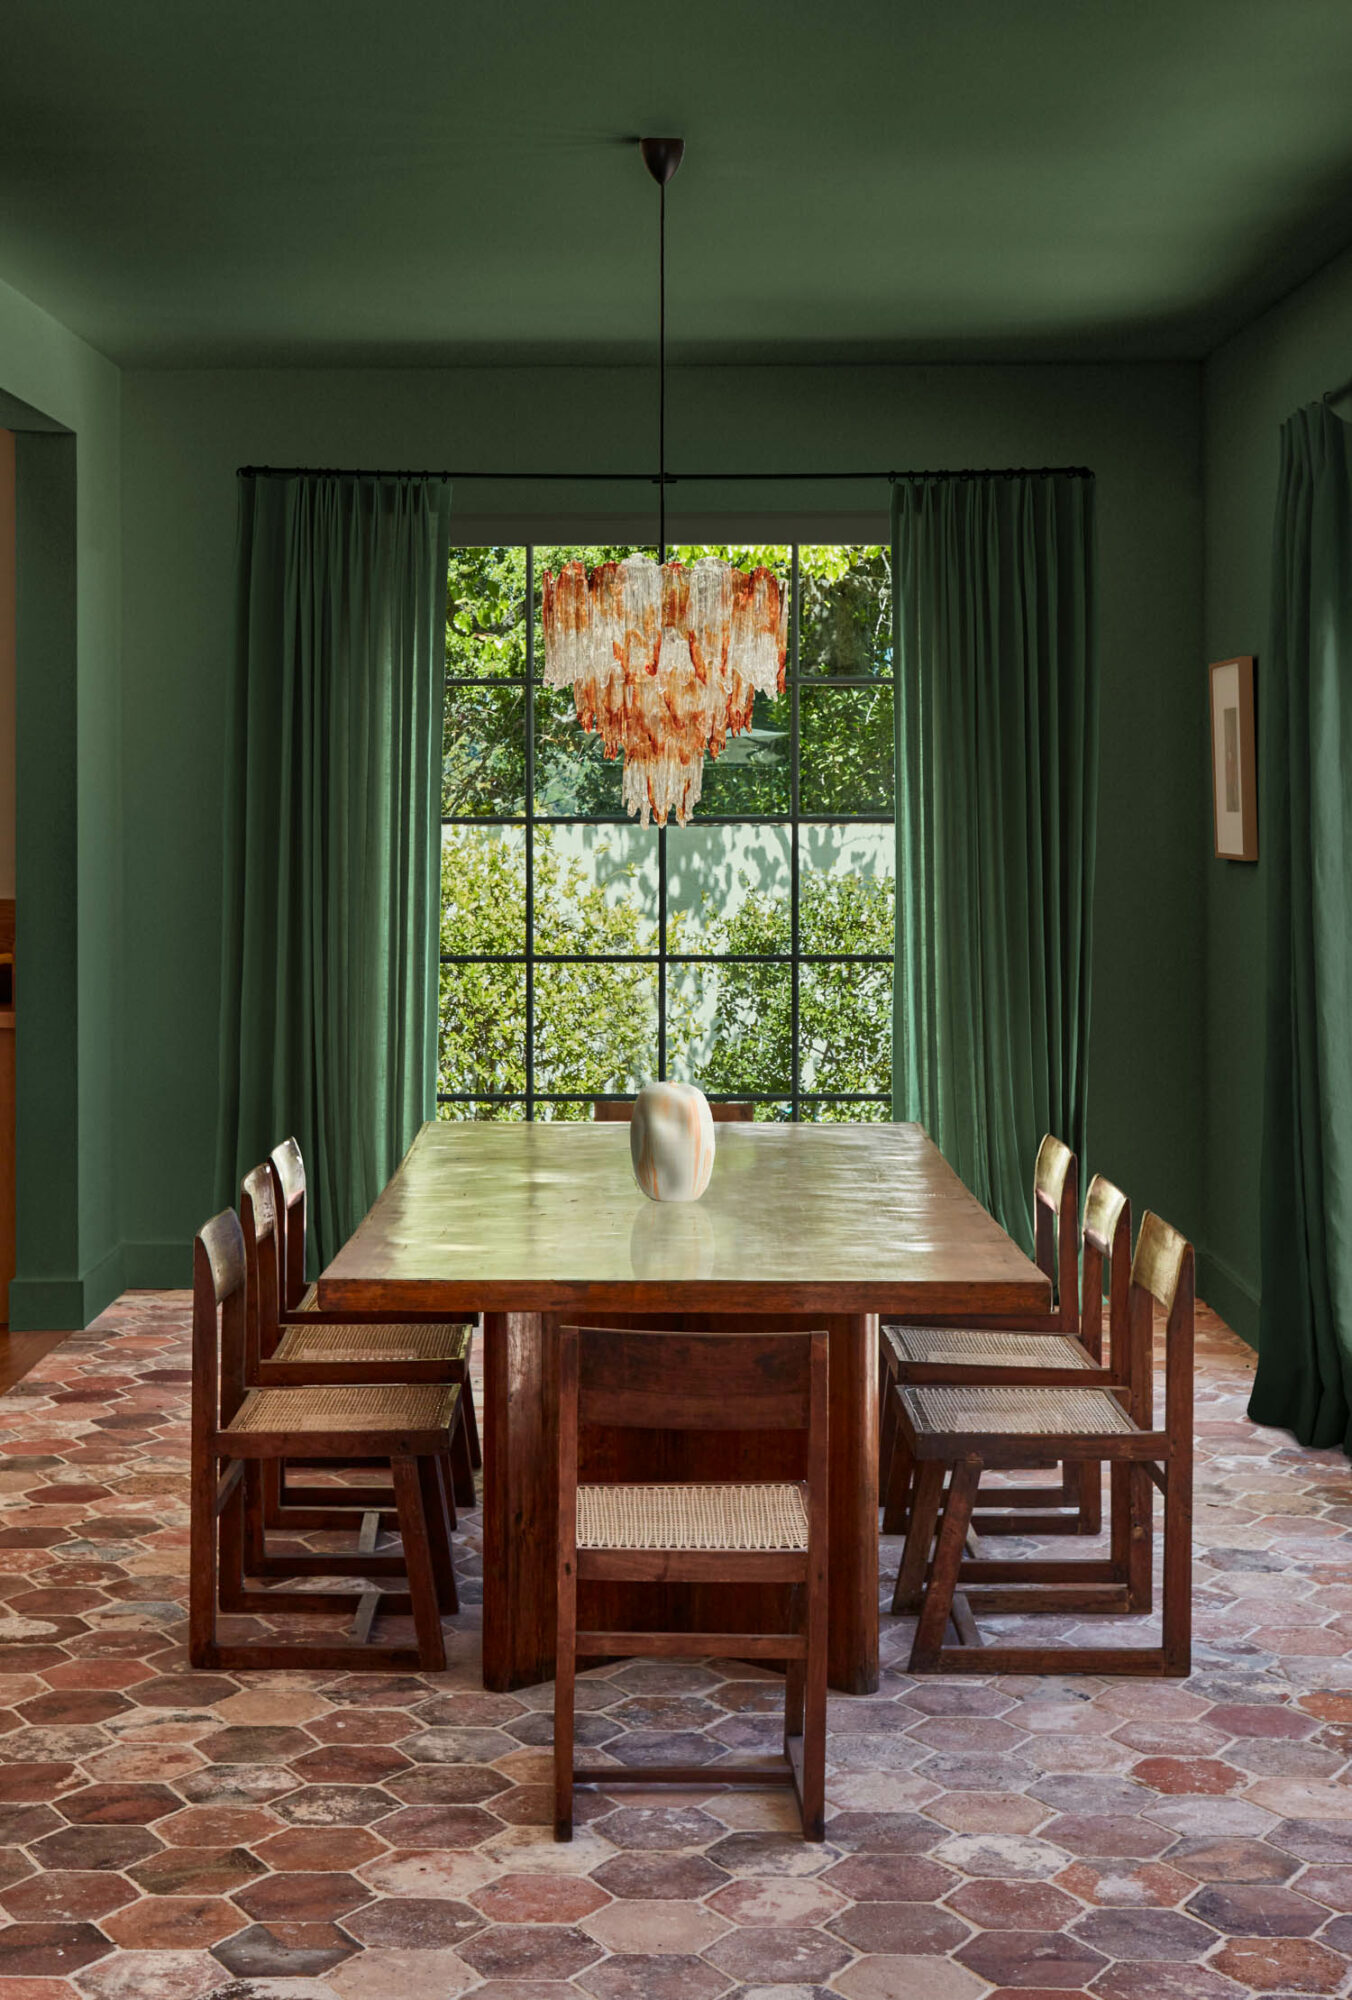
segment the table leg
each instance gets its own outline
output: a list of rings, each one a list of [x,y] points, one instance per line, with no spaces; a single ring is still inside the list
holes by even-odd
[[[551,1680],[554,1670],[555,1630],[557,1474],[555,1351],[545,1315],[484,1313],[485,1415],[483,1443],[484,1483],[483,1679],[486,1689],[502,1692]]]
[[[830,1487],[828,1678],[831,1689],[856,1696],[876,1692],[879,1682],[878,1509],[878,1315],[829,1315],[825,1321],[829,1334]]]

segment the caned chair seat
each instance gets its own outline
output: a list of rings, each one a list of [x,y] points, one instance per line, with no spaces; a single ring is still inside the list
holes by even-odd
[[[472,1337],[469,1325],[445,1324],[322,1323],[311,1326],[291,1326],[285,1331],[271,1358],[277,1362],[322,1362],[355,1365],[366,1363],[384,1367],[403,1362],[468,1362]]]
[[[809,1522],[803,1489],[796,1483],[642,1485],[637,1483],[577,1486],[577,1545],[580,1550],[706,1551],[727,1552],[807,1551]]]
[[[997,1330],[887,1325],[881,1330],[898,1367],[913,1364],[988,1367],[1021,1367],[1090,1370],[1096,1365],[1081,1342],[1070,1336],[1054,1334],[1022,1334]]]
[[[1051,1386],[900,1382],[892,1389],[899,1455],[914,1474],[904,1548],[893,1599],[894,1613],[919,1612],[908,1668],[913,1673],[969,1672],[990,1675],[1057,1673],[1186,1675],[1190,1669],[1194,1267],[1192,1245],[1155,1215],[1146,1213],[1124,1287],[1125,1198],[1097,1179],[1085,1214],[1085,1289],[1097,1308],[1107,1255],[1111,1255],[1112,1363],[1124,1375],[1118,1391],[1090,1382]],[[1070,1461],[1112,1463],[1113,1497],[1110,1556],[1059,1563],[1040,1558],[996,1562],[967,1554],[981,1483],[987,1470],[1028,1470]],[[1152,1600],[1153,1495],[1163,1493],[1162,1637],[1158,1643],[983,1644],[976,1614],[1078,1616],[1149,1612]],[[1163,1426],[1156,1424],[1151,1366],[1155,1308],[1166,1313]],[[960,1643],[947,1643],[950,1623]]]
[[[945,1386],[904,1386],[898,1391],[917,1439],[957,1436],[1012,1436],[1053,1437],[1131,1433],[1136,1427],[1110,1390],[1030,1387],[988,1388]]]
[[[244,1199],[252,1225],[252,1248],[233,1210],[214,1217],[198,1234],[194,1249],[191,1460],[189,1658],[195,1668],[342,1671],[357,1667],[438,1672],[446,1665],[441,1616],[459,1609],[451,1540],[455,1519],[450,1452],[463,1433],[460,1385],[449,1382],[336,1385],[259,1383],[256,1376],[259,1324],[276,1347],[277,1223],[269,1176],[259,1168],[244,1180]],[[308,1498],[287,1508],[281,1526],[294,1533],[335,1528],[354,1532],[356,1545],[344,1548],[268,1547],[265,1493],[291,1457],[328,1466],[386,1464],[389,1483],[318,1487],[322,1511]],[[353,1619],[346,1637],[317,1632],[306,1638],[267,1629],[273,1618],[329,1618],[346,1613]],[[372,1641],[373,1626],[384,1612],[412,1614],[415,1646]],[[261,1618],[263,1627],[244,1639],[220,1639],[219,1613]],[[389,1516],[398,1523],[399,1552],[377,1546]],[[264,1295],[260,1308],[250,1297],[257,1272]]]
[[[423,1385],[345,1386],[306,1388],[267,1388],[250,1390],[222,1434],[233,1440],[263,1435],[302,1434],[308,1439],[324,1435],[342,1436],[360,1432],[370,1436],[433,1437],[450,1433],[460,1392],[457,1385]]]

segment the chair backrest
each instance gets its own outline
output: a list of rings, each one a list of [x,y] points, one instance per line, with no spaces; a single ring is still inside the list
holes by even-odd
[[[1081,1341],[1097,1363],[1104,1361],[1103,1308],[1105,1266],[1109,1299],[1108,1326],[1108,1358],[1116,1380],[1128,1385],[1130,1355],[1127,1312],[1130,1280],[1131,1250],[1131,1208],[1126,1194],[1098,1173],[1091,1180],[1086,1196],[1082,1236],[1083,1253]]]
[[[749,1100],[722,1100],[709,1102],[713,1122],[754,1122],[755,1104]],[[632,1122],[633,1100],[597,1099],[593,1103],[593,1118],[600,1122]]]
[[[288,1137],[272,1149],[269,1160],[276,1198],[281,1266],[281,1308],[288,1312],[296,1310],[305,1288],[305,1269],[308,1217],[307,1184],[303,1157],[296,1138]]]
[[[821,1330],[768,1330],[764,1333],[643,1331],[563,1325],[559,1327],[559,1466],[560,1530],[565,1539],[574,1534],[579,1428],[582,1424],[667,1431],[763,1430],[807,1432],[808,1509],[812,1533],[824,1532],[828,1465],[827,1334]]]
[[[197,1234],[194,1245],[192,1346],[191,1433],[195,1467],[202,1468],[207,1442],[212,1432],[231,1421],[245,1394],[244,1361],[246,1307],[246,1256],[242,1230],[235,1212],[229,1208],[208,1221]]]
[[[247,1273],[245,1361],[247,1380],[255,1381],[258,1360],[272,1357],[280,1337],[279,1311],[281,1271],[278,1213],[271,1162],[264,1162],[250,1171],[241,1183],[240,1210]]]
[[[1078,1249],[1078,1185],[1076,1157],[1065,1143],[1049,1133],[1041,1141],[1035,1165],[1034,1182],[1035,1262],[1052,1283],[1054,1315],[1064,1331],[1077,1336],[1080,1330],[1080,1311]]]
[[[1193,1393],[1195,1276],[1193,1247],[1182,1235],[1149,1210],[1143,1218],[1132,1263],[1129,1309],[1130,1336],[1135,1374],[1149,1383],[1152,1379],[1154,1305],[1159,1304],[1166,1316],[1165,1388],[1164,1428],[1174,1448],[1191,1453],[1193,1446]],[[1144,1427],[1153,1423],[1153,1388],[1150,1403],[1145,1405]]]

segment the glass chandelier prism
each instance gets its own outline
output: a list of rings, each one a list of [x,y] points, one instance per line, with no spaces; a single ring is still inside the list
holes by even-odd
[[[622,800],[629,814],[664,825],[672,814],[684,826],[701,795],[704,758],[719,756],[729,738],[750,728],[756,693],[781,693],[785,684],[789,590],[764,567],[745,572],[720,559],[705,556],[689,566],[666,559],[665,378],[665,187],[683,157],[683,140],[647,139],[640,142],[644,163],[659,186],[659,561],[640,553],[587,570],[579,560],[543,577],[544,678],[546,686],[573,686],[576,719],[583,730],[599,734],[606,757],[623,757]]]

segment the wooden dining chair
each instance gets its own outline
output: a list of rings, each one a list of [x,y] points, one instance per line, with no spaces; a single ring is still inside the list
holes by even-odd
[[[688,1333],[563,1327],[559,1329],[557,1636],[554,1720],[555,1838],[572,1838],[574,1785],[747,1783],[792,1785],[797,1795],[805,1839],[824,1838],[827,1566],[827,1337],[824,1332]],[[783,1761],[772,1765],[574,1767],[575,1676],[577,1656],[762,1658],[787,1662]],[[664,1431],[768,1430],[805,1433],[807,1473],[804,1481],[708,1484],[578,1483],[579,1429],[585,1425]],[[779,1584],[790,1587],[789,1629],[777,1632],[577,1629],[578,1584],[596,1580],[632,1583]]]
[[[903,1565],[903,1607],[920,1609],[908,1670],[914,1673],[1063,1673],[1185,1675],[1190,1671],[1193,1420],[1194,1262],[1192,1245],[1150,1211],[1146,1212],[1132,1263],[1126,1314],[1131,1387],[905,1385],[898,1388],[900,1432],[918,1467]],[[1130,1487],[1131,1562],[1143,1564],[1152,1558],[1152,1486],[1164,1493],[1161,1644],[1135,1646],[983,1645],[975,1621],[979,1609],[1027,1614],[1099,1609],[1093,1596],[1078,1603],[1061,1588],[1036,1583],[988,1594],[960,1589],[966,1536],[986,1468],[1035,1467],[1068,1460],[1109,1461]],[[1152,1347],[1155,1304],[1166,1316],[1164,1422],[1154,1427]],[[927,1585],[922,1582],[941,1503],[942,1517]],[[944,1644],[950,1618],[960,1644]]]
[[[710,1109],[714,1122],[753,1122],[755,1111],[754,1100],[710,1100]],[[633,1099],[598,1098],[593,1101],[593,1119],[599,1122],[632,1122]]]
[[[269,1161],[276,1202],[281,1273],[278,1316],[280,1325],[305,1325],[321,1318],[331,1324],[379,1324],[380,1314],[319,1312],[317,1283],[306,1283],[308,1192],[306,1170],[299,1143],[290,1136],[272,1149]],[[461,1389],[461,1405],[470,1465],[475,1471],[481,1468],[482,1456],[469,1368],[473,1334],[473,1325],[414,1313],[401,1323],[404,1330],[415,1325],[423,1330],[421,1347],[434,1349],[437,1362],[444,1367],[444,1379],[455,1381]],[[474,1493],[461,1490],[461,1504],[474,1505]]]
[[[250,1171],[241,1185],[241,1214],[248,1278],[246,1330],[246,1383],[252,1387],[318,1387],[454,1383],[458,1391],[447,1466],[452,1505],[474,1506],[476,1496],[465,1423],[463,1387],[446,1352],[445,1327],[415,1323],[329,1322],[308,1315],[283,1325],[279,1311],[282,1259],[274,1178],[267,1163]],[[369,1512],[373,1504],[364,1488],[332,1485],[298,1487],[290,1480],[287,1456],[278,1456],[263,1472],[263,1518],[265,1527],[306,1531],[344,1526],[352,1509]]]
[[[247,1268],[243,1230],[233,1210],[227,1210],[203,1226],[194,1246],[191,1447],[189,1655],[193,1667],[331,1670],[362,1669],[442,1671],[446,1660],[440,1614],[458,1609],[447,1505],[441,1470],[458,1417],[459,1391],[455,1384],[253,1388],[247,1383]],[[293,1553],[269,1559],[269,1574],[323,1579],[320,1589],[262,1588],[248,1582],[248,1549],[259,1528],[259,1470],[295,1452],[321,1462],[381,1461],[388,1469],[402,1547],[397,1557],[361,1545],[349,1555]],[[291,1614],[332,1615],[346,1610],[355,1615],[350,1639],[267,1637],[224,1643],[217,1634],[219,1612],[265,1619]],[[382,1612],[412,1612],[416,1646],[372,1643],[367,1635]],[[323,1587],[329,1578],[361,1578],[364,1587],[345,1593]],[[370,1582],[382,1577],[404,1577],[407,1590],[394,1591]]]
[[[1080,1295],[1077,1161],[1063,1141],[1048,1133],[1039,1146],[1034,1175],[1035,1260],[1052,1285],[1052,1310],[1044,1316],[992,1317],[978,1325],[883,1323],[880,1341],[880,1489],[886,1497],[882,1532],[898,1535],[905,1527],[904,1490],[890,1472],[895,1438],[895,1407],[890,1388],[900,1381],[950,1379],[945,1375],[914,1375],[916,1365],[955,1369],[954,1380],[1010,1380],[1003,1371],[981,1376],[982,1369],[1002,1371],[1011,1357],[1007,1339],[1016,1332],[1030,1339],[1048,1335],[1080,1345],[1082,1337]],[[1101,1481],[1097,1469],[1071,1463],[1061,1467],[1059,1485],[991,1490],[977,1531],[991,1535],[1098,1534],[1102,1520]]]
[[[911,1328],[898,1329],[905,1356],[888,1393],[893,1405],[893,1433],[885,1505],[888,1516],[907,1524],[917,1468],[897,1417],[900,1386],[1009,1386],[1125,1389],[1131,1412],[1148,1426],[1149,1356],[1144,1359],[1145,1383],[1133,1379],[1142,1362],[1131,1351],[1127,1311],[1131,1249],[1131,1211],[1125,1194],[1102,1176],[1093,1177],[1086,1199],[1083,1232],[1083,1308],[1080,1336]],[[1111,1545],[1107,1558],[1027,1557],[1011,1561],[965,1556],[959,1583],[1022,1586],[1034,1581],[1058,1583],[1077,1593],[1072,1609],[1149,1611],[1152,1579],[1131,1536],[1131,1494],[1123,1467],[1111,1470]],[[909,1573],[904,1558],[895,1583],[893,1612],[915,1602],[919,1577],[912,1572],[921,1550],[908,1541]],[[986,1516],[978,1504],[971,1525],[982,1534]],[[1108,1342],[1105,1350],[1103,1301],[1108,1296]],[[988,1591],[984,1603],[994,1610],[994,1598]]]

